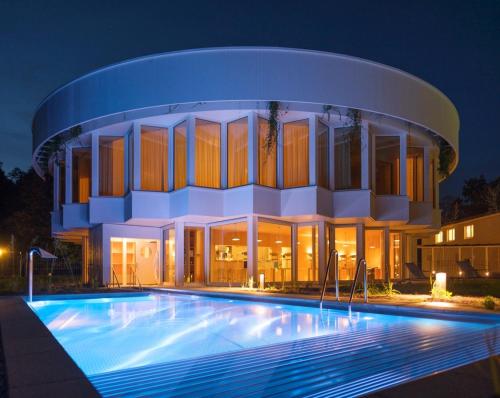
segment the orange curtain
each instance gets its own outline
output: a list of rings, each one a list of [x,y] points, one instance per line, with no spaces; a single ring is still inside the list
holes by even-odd
[[[164,128],[151,127],[147,126],[141,126],[141,189],[152,191],[168,191],[168,129]]]
[[[309,185],[309,133],[308,120],[303,120],[284,124],[283,133],[284,159],[284,188],[304,186]]]
[[[91,189],[91,148],[73,148],[72,169],[72,189],[73,203],[88,203]]]
[[[407,194],[410,201],[424,201],[424,194],[423,190],[424,184],[423,177],[424,171],[423,148],[408,147],[407,160]]]
[[[174,188],[175,190],[183,188],[187,185],[187,122],[182,122],[174,128]]]
[[[243,118],[228,124],[228,187],[234,187],[244,185],[248,183],[248,118]]]
[[[196,119],[195,134],[195,184],[198,186],[212,188],[220,188],[220,124],[203,120]]]
[[[321,123],[318,124],[316,157],[317,159],[317,185],[329,189],[329,134],[328,127]]]
[[[99,140],[99,191],[101,196],[123,196],[124,192],[124,137],[107,137],[101,136]]]
[[[259,117],[258,126],[258,147],[259,145],[258,154],[258,167],[259,177],[258,184],[271,187],[276,187],[276,142],[270,150],[266,147],[266,139],[269,129],[269,122],[265,119]]]

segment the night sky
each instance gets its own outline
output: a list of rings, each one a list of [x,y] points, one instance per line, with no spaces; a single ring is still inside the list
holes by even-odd
[[[192,0],[176,1],[10,1],[0,0],[0,160],[8,172],[12,167],[29,168],[31,160],[31,120],[36,107],[50,92],[65,83],[96,68],[130,58],[159,52],[204,47],[253,45],[294,47],[343,53],[376,61],[405,70],[429,82],[444,92],[454,103],[460,113],[460,162],[457,170],[441,187],[442,194],[459,194],[464,179],[484,173],[489,180],[500,175],[499,83],[500,61],[500,1],[423,1],[413,2],[389,1],[343,2],[319,1],[211,1],[197,2]]]

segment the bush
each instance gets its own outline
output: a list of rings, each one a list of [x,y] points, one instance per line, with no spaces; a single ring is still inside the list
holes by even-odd
[[[483,306],[486,308],[484,309],[493,310],[495,309],[495,302],[492,296],[486,296],[483,301]]]

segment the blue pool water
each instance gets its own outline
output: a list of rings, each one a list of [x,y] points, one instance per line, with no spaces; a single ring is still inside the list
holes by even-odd
[[[178,294],[152,294],[147,295],[82,299],[34,301],[31,307],[82,370],[105,396],[123,395],[134,390],[134,386],[141,385],[143,395],[175,396],[174,391],[180,387],[174,384],[165,387],[166,377],[153,378],[150,374],[170,374],[168,379],[173,383],[171,374],[177,375],[179,369],[199,367],[211,369],[213,376],[217,367],[214,363],[227,363],[223,370],[226,375],[231,366],[236,366],[232,378],[237,376],[242,362],[251,360],[252,366],[258,369],[260,357],[265,371],[277,354],[276,367],[304,360],[300,350],[312,353],[317,352],[318,358],[332,357],[323,365],[332,373],[322,388],[336,388],[357,380],[351,375],[377,357],[387,357],[387,362],[374,362],[358,380],[367,380],[381,372],[393,371],[392,384],[400,382],[397,376],[404,375],[403,382],[437,370],[449,368],[488,356],[484,340],[487,333],[498,331],[496,324],[483,324],[354,312],[350,318],[346,311],[247,301]],[[284,390],[283,394],[290,396],[296,391],[309,395],[323,391],[301,388],[292,391]],[[179,391],[180,395],[202,396],[207,387],[197,391]],[[322,362],[310,355],[315,364],[311,372],[320,368]],[[449,352],[457,357],[455,363],[445,355]],[[483,351],[474,348],[474,344],[484,344]],[[422,364],[432,359],[427,368],[421,371]],[[494,352],[499,349],[498,338],[493,345]],[[324,369],[318,377],[327,377]],[[380,388],[372,382],[372,391]],[[463,344],[455,354],[456,344]],[[266,396],[266,389],[256,396]],[[356,355],[364,360],[355,362]],[[143,386],[145,379],[151,384]],[[212,365],[204,364],[215,360]],[[222,395],[229,396],[229,390]],[[343,395],[335,391],[335,396]]]

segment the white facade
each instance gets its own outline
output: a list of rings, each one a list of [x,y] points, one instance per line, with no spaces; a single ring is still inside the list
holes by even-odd
[[[45,166],[54,176],[53,234],[65,239],[84,240],[85,262],[99,270],[104,285],[112,282],[152,284],[236,284],[265,273],[266,282],[318,282],[324,276],[328,249],[345,247],[343,279],[350,279],[354,262],[366,256],[373,279],[404,278],[403,262],[411,260],[412,252],[409,235],[439,226],[438,181],[439,148],[435,137],[440,137],[458,152],[458,118],[455,108],[443,94],[419,79],[385,66],[345,56],[299,50],[259,48],[230,48],[171,53],[137,59],[93,72],[57,90],[42,103],[33,119],[34,165],[41,174]],[[270,117],[269,102],[278,104],[276,148],[263,152],[260,136]],[[57,154],[48,149],[56,136],[66,137]],[[79,125],[81,134],[72,136],[66,131]],[[157,141],[144,141],[149,128]],[[261,183],[267,174],[271,173],[272,183]],[[269,156],[273,164],[261,160]]]

